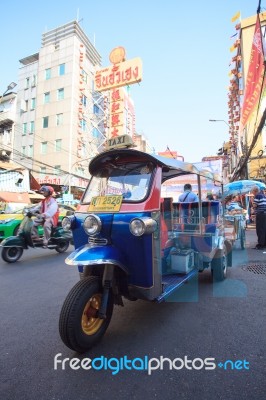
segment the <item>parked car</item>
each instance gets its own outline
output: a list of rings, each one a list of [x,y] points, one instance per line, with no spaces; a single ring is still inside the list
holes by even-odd
[[[21,222],[24,217],[23,213],[23,209],[32,207],[32,203],[31,205],[23,203],[10,203],[3,207],[0,211],[0,241],[8,237],[12,236],[16,236]],[[75,208],[71,206],[59,204],[59,212],[60,210],[59,219],[59,226],[63,218],[68,214],[75,211]],[[40,226],[40,234],[42,233],[42,229]]]

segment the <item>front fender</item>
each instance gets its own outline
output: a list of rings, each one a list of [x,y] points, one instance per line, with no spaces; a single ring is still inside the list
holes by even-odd
[[[26,244],[25,243],[24,237],[23,239],[21,236],[11,236],[3,240],[0,244],[1,247],[21,247],[25,248]]]
[[[128,269],[127,269],[124,257],[121,253],[116,247],[112,246],[98,246],[87,244],[80,247],[73,252],[66,258],[65,262],[69,265],[82,266],[89,265],[110,264],[117,265],[127,273],[128,273]]]

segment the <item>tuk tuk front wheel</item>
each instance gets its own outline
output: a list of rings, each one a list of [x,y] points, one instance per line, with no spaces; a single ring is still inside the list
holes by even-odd
[[[227,257],[225,251],[225,249],[218,249],[211,263],[212,272],[213,280],[216,281],[222,281],[226,278],[227,268]]]
[[[79,281],[71,290],[66,298],[61,311],[59,321],[59,332],[62,340],[67,347],[77,352],[82,353],[88,350],[100,340],[104,334],[110,322],[113,311],[113,299],[112,292],[109,293],[109,296],[105,320],[98,318],[98,312],[101,304],[102,296],[102,287],[100,278],[91,276]]]
[[[10,263],[14,263],[19,260],[23,253],[23,248],[19,247],[3,247],[2,252],[2,259],[6,262]]]

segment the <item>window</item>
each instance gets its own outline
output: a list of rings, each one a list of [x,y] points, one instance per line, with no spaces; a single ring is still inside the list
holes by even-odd
[[[26,146],[22,146],[22,154],[25,155],[26,155]]]
[[[62,139],[58,139],[56,140],[55,141],[55,150],[56,152],[60,152],[62,147]]]
[[[32,87],[35,87],[36,85],[37,79],[36,75],[33,75],[32,82]]]
[[[81,73],[83,82],[87,83],[88,79],[88,75],[83,69]]]
[[[30,86],[30,79],[28,76],[25,81],[25,89],[28,89]]]
[[[33,156],[33,145],[29,145],[28,152],[28,156],[31,157]]]
[[[44,104],[46,104],[50,102],[50,92],[46,92],[45,94],[44,92]]]
[[[85,133],[87,125],[85,120],[83,118],[80,122],[80,126],[83,132],[84,131]]]
[[[54,175],[60,175],[61,166],[59,165],[55,165],[54,168]]]
[[[27,123],[23,123],[23,134],[24,136],[27,132]]]
[[[41,154],[47,154],[47,142],[42,142],[41,145]]]
[[[28,100],[25,100],[25,111],[28,111]]]
[[[87,97],[84,95],[82,95],[81,101],[83,106],[85,106],[86,108],[87,102]]]
[[[35,123],[36,122],[32,121],[30,123],[30,132],[28,133],[32,133],[30,134],[34,133],[35,129]]]
[[[46,174],[46,167],[40,167],[40,173],[44,175]]]
[[[60,64],[59,67],[59,74],[60,76],[65,74],[65,64]]]
[[[93,107],[93,113],[95,114],[99,114],[100,110],[98,106],[94,104]]]
[[[36,106],[36,98],[32,98],[31,101],[31,110],[34,110]]]
[[[49,117],[47,116],[45,117],[43,117],[43,128],[48,128],[49,122]]]
[[[61,114],[57,114],[56,117],[56,126],[62,125],[63,123],[63,113],[59,113]]]
[[[57,94],[57,99],[59,100],[63,100],[64,98],[64,88],[60,88],[62,89],[58,89]]]
[[[95,138],[100,138],[101,134],[98,129],[94,127],[92,132],[92,136]]]
[[[51,68],[49,68],[45,70],[45,80],[47,80],[51,79]]]

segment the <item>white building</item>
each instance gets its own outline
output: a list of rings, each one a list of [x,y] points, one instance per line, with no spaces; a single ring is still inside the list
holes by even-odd
[[[42,46],[38,53],[28,56],[20,60],[21,66],[19,73],[17,101],[17,122],[14,133],[14,158],[31,170],[32,174],[40,184],[52,184],[58,189],[63,187],[67,190],[86,186],[88,178],[87,166],[90,158],[97,153],[105,139],[104,108],[106,108],[104,95],[94,91],[93,82],[95,68],[99,68],[101,59],[99,54],[79,25],[77,21],[74,21],[42,34]]]

